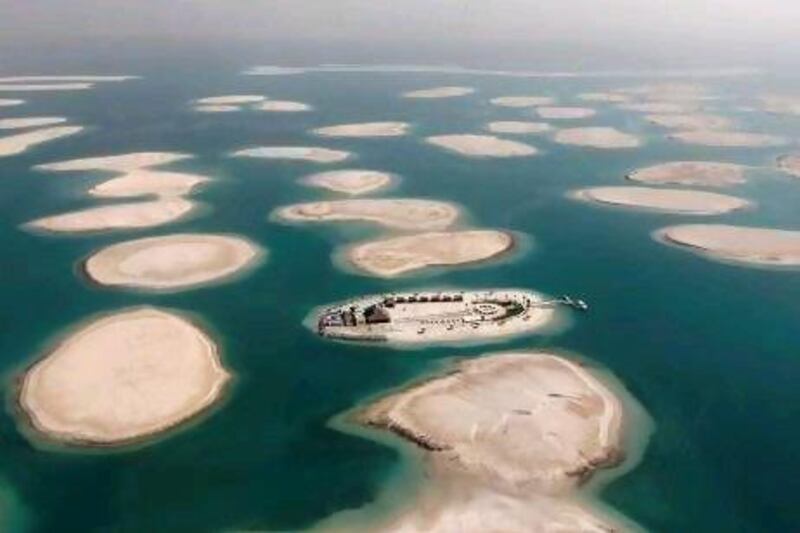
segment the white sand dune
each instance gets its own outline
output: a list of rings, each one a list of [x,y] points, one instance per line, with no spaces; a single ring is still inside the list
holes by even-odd
[[[640,146],[641,142],[636,136],[622,132],[612,127],[586,127],[582,128],[573,128],[563,129],[556,132],[554,139],[556,143],[603,149],[619,149],[634,148]]]
[[[318,147],[288,146],[272,146],[268,147],[256,147],[240,150],[230,154],[235,157],[243,157],[273,159],[281,159],[293,161],[308,161],[318,163],[331,163],[340,162],[350,158],[352,154],[350,152]]]
[[[788,154],[790,155],[785,155],[778,158],[778,168],[784,172],[785,172],[796,177],[800,177],[800,154]]]
[[[394,179],[393,175],[384,172],[358,169],[346,169],[319,173],[308,176],[302,180],[302,183],[309,186],[322,188],[341,193],[352,195],[359,195],[369,193],[389,186]]]
[[[282,100],[268,100],[254,105],[253,109],[260,111],[271,112],[303,112],[312,110],[312,106],[301,102]]]
[[[581,119],[594,116],[596,112],[594,109],[582,107],[536,107],[536,113],[541,117],[547,119],[565,120],[574,119]]]
[[[426,142],[433,145],[458,154],[473,157],[515,157],[536,155],[538,151],[534,146],[489,135],[462,134],[433,136],[426,138]]]
[[[496,106],[514,108],[524,108],[531,107],[552,105],[556,100],[555,98],[546,96],[503,96],[490,99],[490,103]]]
[[[704,114],[655,114],[644,117],[647,121],[659,126],[670,129],[687,130],[711,130],[728,129],[733,127],[733,121],[727,118],[716,115]]]
[[[77,445],[121,445],[156,435],[192,418],[218,401],[230,376],[221,363],[216,344],[206,333],[181,316],[151,307],[118,312],[92,321],[67,337],[56,348],[27,371],[22,381],[19,402],[35,430],[49,438]]]
[[[165,236],[151,237],[118,243],[99,250],[86,260],[84,270],[88,277],[101,285],[152,290],[174,290],[190,288],[222,280],[253,266],[264,253],[259,247],[247,240],[236,236],[207,234],[174,234]]]
[[[27,128],[49,126],[66,122],[68,120],[64,117],[21,117],[19,118],[10,118],[0,119],[0,130],[4,130],[23,129]]]
[[[20,105],[25,103],[25,101],[20,99],[14,99],[0,98],[0,107],[4,107],[15,106]]]
[[[550,124],[543,122],[519,121],[495,121],[487,124],[487,130],[493,133],[504,134],[532,134],[548,132],[553,129]]]
[[[39,145],[81,132],[84,128],[80,126],[56,126],[25,132],[3,137],[0,137],[0,157],[16,155],[22,153]]]
[[[313,130],[314,134],[325,137],[343,137],[347,138],[370,137],[393,137],[406,135],[410,126],[407,122],[395,122],[387,121],[385,122],[377,122],[346,124],[330,126],[318,128]]]
[[[475,89],[469,87],[453,86],[446,86],[412,91],[404,93],[402,96],[406,98],[426,99],[445,98],[459,97],[474,93]]]
[[[193,157],[187,154],[172,152],[134,152],[124,154],[93,157],[69,160],[38,165],[35,169],[49,171],[106,171],[123,173],[146,168],[161,166]]]
[[[687,144],[718,147],[760,147],[779,146],[787,144],[788,140],[782,137],[774,135],[739,131],[707,130],[688,130],[669,134],[669,137]]]
[[[727,163],[703,161],[677,161],[640,168],[627,175],[628,179],[639,182],[656,185],[667,185],[671,184],[687,186],[716,187],[729,187],[745,183],[745,166],[731,163]]]
[[[748,201],[737,197],[710,192],[680,189],[667,189],[640,187],[619,186],[615,187],[597,187],[581,189],[572,192],[570,196],[582,200],[618,207],[648,210],[689,215],[717,215],[744,208],[752,204]]]

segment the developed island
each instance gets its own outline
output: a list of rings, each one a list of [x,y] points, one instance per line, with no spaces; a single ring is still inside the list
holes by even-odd
[[[357,169],[346,169],[319,173],[308,176],[301,181],[308,186],[327,189],[335,192],[352,195],[360,195],[369,193],[389,186],[395,178],[390,174],[378,171]]]
[[[664,242],[693,250],[707,257],[747,265],[786,267],[800,267],[800,231],[725,225],[681,225],[664,228],[655,233],[656,238]]]
[[[571,192],[570,196],[577,199],[612,206],[690,215],[717,215],[740,209],[751,205],[749,201],[733,196],[710,192],[679,189],[666,189],[642,187],[616,186],[609,187],[597,187],[581,189]]]
[[[786,144],[787,140],[783,137],[767,134],[736,131],[708,130],[689,130],[670,134],[669,137],[680,141],[684,143],[704,146],[723,147],[761,147],[778,146]]]
[[[360,199],[316,202],[291,205],[277,209],[274,214],[275,218],[289,222],[322,222],[353,221],[371,222],[395,229],[410,231],[431,231],[444,229],[452,225],[459,216],[459,209],[452,204],[432,200],[404,198],[400,199]]]
[[[371,122],[367,123],[347,124],[318,128],[312,131],[317,135],[327,137],[347,137],[351,138],[368,137],[390,137],[406,135],[410,126],[407,122]]]
[[[458,154],[473,157],[516,157],[537,155],[538,151],[535,147],[521,142],[508,140],[489,135],[462,134],[432,136],[425,139],[428,143]]]
[[[114,244],[96,252],[85,261],[83,269],[89,278],[100,285],[151,290],[174,290],[190,288],[222,280],[253,267],[263,255],[261,248],[247,240],[236,236],[205,234],[175,234],[141,239]]]
[[[168,430],[196,416],[219,400],[230,375],[222,366],[216,344],[206,333],[186,319],[176,314],[152,308],[142,308],[119,312],[92,321],[70,335],[42,359],[29,368],[21,380],[19,403],[34,430],[49,439],[76,445],[97,446],[117,446],[133,443]]]
[[[594,109],[582,107],[536,107],[536,113],[541,117],[547,119],[581,119],[590,117],[595,115],[597,113]]]
[[[493,133],[506,134],[532,134],[543,133],[553,130],[550,124],[543,122],[519,121],[495,121],[487,124],[487,130]]]
[[[566,297],[550,299],[528,290],[451,291],[446,290],[364,296],[324,309],[316,314],[316,327],[319,335],[330,339],[408,344],[447,342],[484,342],[512,336],[532,333],[551,323],[555,319],[557,305],[567,305],[586,310],[586,303]]]
[[[495,106],[513,108],[522,108],[551,105],[555,102],[555,98],[544,96],[503,96],[490,99],[490,103]]]
[[[235,157],[244,157],[270,159],[281,159],[291,161],[306,161],[318,163],[332,163],[344,161],[352,156],[350,152],[317,147],[289,146],[272,146],[270,147],[257,147],[240,150],[231,154]]]
[[[788,154],[790,155],[785,155],[778,158],[778,168],[784,172],[796,177],[800,177],[800,154]]]
[[[627,175],[630,180],[649,184],[660,185],[673,184],[687,186],[714,187],[729,187],[744,183],[746,167],[742,165],[730,163],[702,161],[677,161],[640,168]]]
[[[64,137],[76,134],[85,129],[81,126],[56,126],[54,127],[49,127],[3,137],[0,137],[0,157],[10,156],[20,154],[41,144],[49,142]]]
[[[622,132],[612,127],[584,127],[582,128],[568,128],[557,131],[554,138],[555,142],[562,144],[581,146],[602,149],[619,149],[634,148],[640,146],[641,142],[636,136]]]
[[[406,98],[419,99],[429,99],[448,98],[464,96],[474,93],[475,89],[469,87],[453,86],[447,86],[443,87],[439,87],[412,91],[404,93],[402,96]]]
[[[346,254],[348,262],[358,269],[378,277],[392,277],[433,266],[454,266],[484,261],[506,253],[514,246],[513,236],[506,232],[490,230],[469,230],[471,231],[436,232],[405,236],[364,243],[351,247]]]

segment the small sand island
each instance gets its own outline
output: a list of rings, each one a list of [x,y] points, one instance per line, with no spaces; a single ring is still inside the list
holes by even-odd
[[[484,261],[498,256],[510,250],[514,244],[513,236],[506,232],[490,230],[473,230],[471,231],[437,232],[398,237],[364,243],[351,247],[346,254],[347,260],[358,269],[375,276],[388,278],[433,266],[455,266]]]
[[[665,189],[642,187],[618,186],[598,187],[581,189],[571,192],[569,196],[581,200],[612,206],[690,215],[717,215],[744,208],[752,204],[746,200],[732,196],[709,192],[680,189]]]
[[[543,122],[521,121],[495,121],[487,124],[487,130],[493,133],[504,134],[532,134],[543,133],[553,130],[550,124]]]
[[[345,169],[314,174],[306,177],[301,182],[308,186],[327,189],[335,192],[352,195],[360,195],[370,193],[387,187],[395,180],[394,176],[388,173],[379,171],[356,169]]]
[[[516,157],[536,155],[539,151],[533,146],[516,141],[512,141],[489,135],[462,134],[445,135],[433,136],[426,138],[426,142],[433,145],[461,155],[473,157]]]
[[[62,91],[85,90],[92,89],[95,83],[81,82],[73,82],[71,83],[54,83],[36,84],[16,83],[8,84],[4,83],[0,84],[0,92],[32,92],[55,91]]]
[[[640,146],[641,142],[636,136],[622,132],[612,127],[584,127],[582,128],[570,128],[559,130],[554,137],[555,142],[562,144],[581,146],[602,149],[619,149],[634,148]]]
[[[629,101],[630,97],[624,94],[609,92],[590,92],[588,93],[582,93],[578,95],[578,99],[589,102],[608,103],[625,103]]]
[[[646,102],[644,103],[624,103],[617,106],[620,109],[642,113],[653,114],[691,114],[697,110],[697,105],[693,103],[681,102]]]
[[[162,433],[196,416],[219,400],[230,377],[222,365],[216,345],[205,332],[181,316],[151,307],[118,312],[92,321],[70,335],[26,372],[21,383],[19,402],[33,429],[47,438],[75,445],[96,446],[116,446],[128,444]]]
[[[450,98],[463,96],[471,94],[475,92],[474,88],[458,86],[447,86],[443,87],[438,87],[407,92],[402,95],[404,98],[423,99]]]
[[[134,152],[123,154],[85,158],[42,164],[34,167],[38,170],[51,171],[104,171],[124,173],[140,169],[165,165],[193,157],[187,154],[172,152]]]
[[[767,95],[760,98],[763,109],[769,113],[788,115],[800,115],[800,96],[784,95]]]
[[[736,131],[708,130],[689,130],[670,134],[669,138],[677,140],[687,144],[716,147],[765,147],[786,145],[788,141],[783,137],[767,134]]]
[[[376,223],[394,229],[410,231],[432,231],[445,229],[453,224],[459,216],[459,209],[452,204],[432,200],[404,198],[400,199],[360,199],[316,202],[291,205],[277,209],[274,215],[277,219],[289,222],[356,222],[360,221]]]
[[[779,157],[777,163],[779,169],[784,172],[796,177],[800,177],[800,154],[790,154]]]
[[[111,245],[96,252],[85,261],[83,268],[89,278],[101,285],[153,290],[173,290],[190,288],[222,280],[253,266],[264,253],[258,246],[241,237],[209,234],[176,234],[140,239]]]
[[[20,99],[14,99],[0,98],[0,107],[7,107],[20,105],[25,103],[25,101]]]
[[[423,381],[412,383],[349,414],[349,419],[366,426],[390,432],[416,446],[425,461],[426,483],[416,502],[379,529],[400,533],[447,531],[463,533],[505,532],[560,532],[605,533],[622,530],[624,526],[589,505],[578,493],[580,486],[598,470],[613,467],[623,461],[623,431],[629,414],[619,395],[581,364],[555,354],[529,351],[490,354],[458,363]]]
[[[258,111],[271,112],[304,112],[312,110],[312,106],[305,103],[295,101],[283,100],[268,100],[254,105],[253,109]]]
[[[800,267],[800,231],[796,231],[726,225],[681,225],[664,228],[655,233],[656,238],[665,242],[688,248],[708,257],[748,265]]]
[[[16,155],[24,152],[39,145],[81,132],[84,128],[80,126],[55,126],[12,135],[3,137],[0,137],[0,157]]]
[[[349,152],[318,147],[286,146],[271,146],[269,147],[257,147],[240,150],[231,154],[235,157],[242,157],[272,159],[281,159],[291,161],[307,161],[317,163],[332,163],[344,161],[353,155]]]
[[[714,130],[729,129],[733,127],[733,122],[729,119],[720,116],[707,114],[655,114],[644,117],[647,121],[658,126],[670,129],[687,130]]]
[[[634,171],[627,175],[629,180],[656,185],[667,185],[671,184],[687,186],[714,187],[729,187],[745,183],[745,171],[747,167],[738,164],[717,162],[699,161],[677,161],[645,167]]]
[[[180,198],[172,198],[153,201],[108,205],[42,218],[29,222],[26,226],[34,230],[62,233],[73,233],[92,232],[127,229],[151,228],[179,220],[187,216],[198,207],[196,203]]]
[[[555,102],[554,98],[546,96],[503,96],[490,99],[490,103],[495,106],[513,108],[522,108],[551,105]]]
[[[66,122],[68,120],[64,117],[26,117],[22,118],[10,118],[0,119],[0,130],[24,129],[27,128],[49,126]]]
[[[406,135],[410,126],[407,122],[371,122],[369,123],[345,124],[318,128],[312,131],[317,135],[325,137],[343,137],[347,138],[372,137],[393,137]]]
[[[194,101],[197,105],[238,105],[258,103],[264,101],[267,97],[260,95],[225,95],[221,96],[217,96],[201,98]]]
[[[618,90],[623,93],[640,96],[651,101],[692,101],[709,99],[710,95],[705,87],[699,84],[688,82],[670,82],[666,83],[647,84]]]
[[[316,329],[319,336],[339,340],[412,344],[437,342],[490,341],[506,337],[532,333],[550,324],[556,316],[556,308],[561,305],[569,305],[584,310],[587,304],[567,297],[551,298],[526,290],[497,290],[481,291],[432,291],[364,296],[329,307],[316,313]]]
[[[547,119],[581,119],[594,116],[596,112],[594,109],[582,107],[536,107],[536,113],[541,117]]]

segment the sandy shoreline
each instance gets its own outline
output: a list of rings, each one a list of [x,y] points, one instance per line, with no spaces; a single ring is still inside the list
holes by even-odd
[[[302,179],[301,183],[307,186],[327,189],[334,192],[352,195],[360,195],[370,193],[390,186],[396,179],[393,175],[385,172],[359,169],[344,169],[313,174]]]
[[[555,142],[562,144],[581,146],[600,149],[621,149],[634,148],[640,146],[641,142],[636,136],[622,132],[614,128],[608,127],[585,127],[581,128],[570,128],[558,130],[554,137]]]
[[[472,157],[522,157],[535,155],[540,152],[533,146],[521,142],[508,140],[489,135],[463,134],[428,136],[426,142],[435,146],[457,154]]]
[[[710,192],[681,189],[668,189],[625,186],[614,186],[610,187],[597,187],[574,190],[568,195],[574,199],[616,207],[690,215],[716,215],[730,212],[750,206],[751,202],[737,197]]]
[[[81,126],[55,126],[7,136],[0,137],[0,157],[16,155],[27,151],[39,145],[81,132],[84,128]]]
[[[747,167],[738,164],[730,163],[703,161],[675,161],[637,169],[625,176],[630,180],[648,184],[660,185],[673,184],[687,186],[716,187],[729,187],[745,183],[745,172]]]

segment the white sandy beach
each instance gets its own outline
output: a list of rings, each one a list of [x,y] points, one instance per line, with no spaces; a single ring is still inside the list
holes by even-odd
[[[425,99],[448,98],[464,96],[474,93],[475,89],[469,87],[455,86],[444,86],[407,92],[402,95],[404,98]]]
[[[780,170],[796,177],[800,177],[800,153],[796,154],[791,154],[782,156],[778,158],[777,165]]]
[[[306,161],[318,163],[331,163],[340,162],[350,158],[352,154],[346,151],[317,147],[289,146],[273,146],[269,147],[256,147],[240,150],[230,154],[235,157],[244,157],[270,159],[281,159],[291,161]]]
[[[732,128],[734,124],[732,120],[718,115],[702,114],[658,114],[648,115],[644,118],[649,122],[662,127],[670,129],[687,130],[713,130],[728,129]]]
[[[315,202],[285,206],[276,210],[275,215],[278,219],[290,222],[331,222],[346,221],[355,222],[360,221],[376,223],[394,229],[410,231],[431,231],[444,229],[452,225],[459,216],[459,210],[455,205],[438,201],[421,199],[359,199]]]
[[[39,145],[81,132],[84,128],[81,126],[55,126],[46,128],[0,137],[0,157],[9,156],[20,154]]]
[[[664,212],[688,215],[717,215],[744,208],[752,204],[749,201],[733,196],[709,192],[692,190],[621,186],[582,188],[572,192],[570,196],[577,199],[611,206]]]
[[[305,177],[301,181],[304,185],[327,189],[335,192],[352,195],[358,195],[370,193],[384,188],[390,185],[395,178],[389,173],[378,171],[358,169],[345,169],[318,173]]]
[[[434,266],[454,266],[484,261],[502,254],[513,248],[514,240],[510,233],[491,230],[472,230],[470,231],[438,232],[396,237],[382,240],[367,242],[349,248],[346,255],[349,262],[358,269],[374,276],[388,278]]]
[[[492,133],[505,134],[533,134],[549,132],[553,129],[550,124],[543,122],[521,121],[495,121],[487,124],[486,129]]]
[[[535,95],[537,96],[505,96],[493,98],[490,101],[491,104],[496,106],[512,108],[522,108],[552,105],[557,100],[552,97]]]
[[[21,117],[19,118],[8,118],[0,119],[0,130],[4,130],[23,129],[27,128],[49,126],[63,123],[68,120],[64,117]]]
[[[314,134],[325,137],[365,138],[372,137],[393,137],[406,135],[410,126],[407,122],[394,122],[388,121],[386,122],[377,122],[346,124],[330,126],[318,128],[313,130]]]
[[[89,278],[101,285],[153,290],[173,290],[184,289],[219,281],[236,274],[253,265],[264,254],[259,247],[247,240],[236,236],[208,234],[172,234],[164,236],[151,237],[114,244],[97,251],[84,262],[84,271]]]
[[[669,138],[677,140],[687,144],[715,147],[760,147],[779,146],[787,144],[787,139],[775,135],[737,131],[705,130],[689,130],[680,132],[670,133]]]
[[[283,100],[268,100],[254,105],[251,109],[267,112],[304,112],[312,110],[312,106],[305,103],[295,101]]]
[[[562,144],[572,145],[602,149],[619,149],[634,148],[641,145],[639,138],[631,134],[625,133],[611,127],[585,127],[583,128],[570,128],[557,131],[554,138],[555,142]]]
[[[28,416],[34,429],[48,438],[78,445],[122,445],[163,432],[189,419],[218,401],[230,376],[221,363],[216,344],[206,333],[179,315],[152,308],[139,308],[115,313],[93,320],[68,336],[52,351],[30,368],[23,377],[18,403]]]
[[[512,157],[531,156],[538,154],[538,149],[533,146],[516,141],[512,141],[489,135],[465,134],[453,134],[434,136],[426,138],[426,142],[433,145],[461,155],[473,157]]]
[[[581,119],[594,116],[597,113],[594,109],[582,107],[537,107],[536,112],[539,116],[545,119],[565,120],[576,119]]]
[[[747,167],[738,164],[730,163],[702,161],[676,161],[642,168],[634,171],[627,175],[628,179],[639,182],[656,185],[667,185],[671,184],[687,186],[714,187],[729,187],[745,183],[745,172]]]

